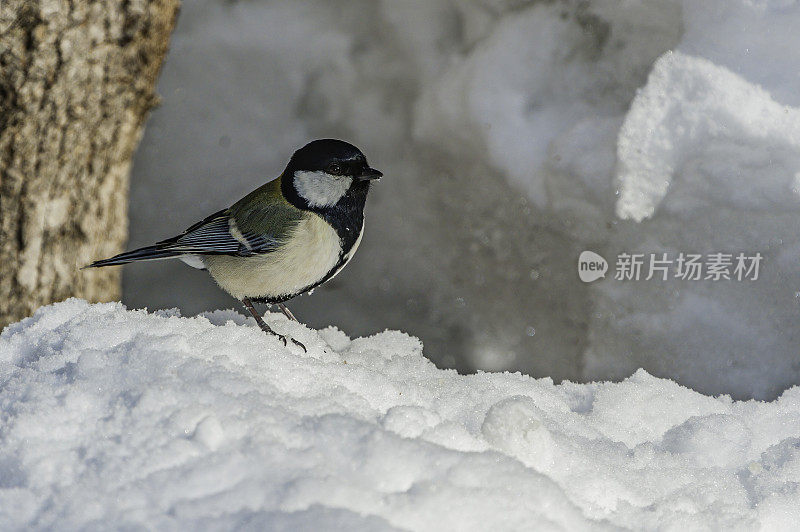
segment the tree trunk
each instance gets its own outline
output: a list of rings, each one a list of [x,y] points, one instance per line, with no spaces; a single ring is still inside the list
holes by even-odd
[[[79,270],[91,260],[119,253],[127,237],[127,197],[132,156],[140,138],[147,113],[156,104],[155,85],[177,15],[179,0],[7,0],[0,2],[0,327],[17,320],[44,304],[74,296],[96,301],[120,298],[120,272],[118,268]]]

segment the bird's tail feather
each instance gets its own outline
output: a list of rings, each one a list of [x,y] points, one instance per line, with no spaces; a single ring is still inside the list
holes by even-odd
[[[157,246],[148,246],[119,254],[113,257],[96,261],[84,267],[85,268],[101,267],[105,266],[125,264],[132,262],[163,259],[177,257],[183,253],[179,252],[166,250]]]

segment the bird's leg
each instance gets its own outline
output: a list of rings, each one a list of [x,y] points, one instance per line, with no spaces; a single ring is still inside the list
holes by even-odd
[[[263,331],[269,334],[280,336],[274,331],[264,322],[262,317],[257,311],[254,306],[252,302],[249,298],[245,298],[241,301],[254,318],[256,322]]]
[[[287,306],[282,303],[277,303],[280,309],[288,319],[292,321],[299,322],[299,321],[288,308]]]
[[[250,298],[244,297],[242,302],[246,308],[252,315],[259,326],[265,333],[277,336],[283,341],[284,345],[288,345],[288,341],[293,342],[307,352],[306,347],[300,342],[288,336],[278,334],[265,323],[260,315],[255,308]]]

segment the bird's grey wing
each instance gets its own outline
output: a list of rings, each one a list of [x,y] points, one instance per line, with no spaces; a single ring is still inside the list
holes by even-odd
[[[186,254],[228,254],[242,256],[249,256],[273,251],[280,246],[280,240],[277,235],[265,233],[244,232],[238,229],[236,222],[231,215],[230,209],[224,209],[195,224],[180,235],[157,243],[156,247],[163,250]]]
[[[180,235],[155,244],[158,249],[184,254],[229,254],[241,256],[249,256],[276,251],[288,238],[290,232],[302,218],[305,213],[289,203],[281,194],[281,179],[276,179],[258,188],[227,209],[222,210],[193,225]]]
[[[137,261],[173,258],[179,258],[195,267],[203,267],[203,261],[193,261],[192,255],[235,255],[244,257],[271,252],[280,248],[288,239],[292,230],[303,217],[304,212],[290,204],[282,195],[280,178],[260,187],[229,208],[220,211],[191,226],[181,234],[158,243],[94,262],[86,267],[97,267],[124,264]]]

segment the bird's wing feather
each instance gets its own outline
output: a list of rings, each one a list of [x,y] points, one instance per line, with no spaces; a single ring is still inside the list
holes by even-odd
[[[281,177],[260,187],[229,208],[232,225],[241,234],[237,234],[247,242],[247,246],[253,250],[278,247],[289,238],[290,232],[303,217],[305,213],[287,201],[281,192]]]
[[[272,252],[280,248],[289,238],[292,230],[305,214],[286,200],[281,192],[281,179],[279,178],[257,189],[229,208],[217,212],[190,227],[180,235],[158,242],[154,245],[141,248],[94,262],[86,267],[97,267],[129,263],[137,261],[184,257],[190,255],[223,255],[248,256]]]
[[[228,210],[225,209],[192,226],[180,235],[156,244],[159,248],[189,253],[235,253],[241,244],[230,234]]]
[[[249,256],[275,251],[284,242],[290,230],[302,216],[302,212],[287,202],[280,193],[280,189],[271,182],[255,191],[229,209],[222,210],[193,225],[180,235],[155,244],[160,249],[181,253],[204,254],[229,254],[241,256]]]

